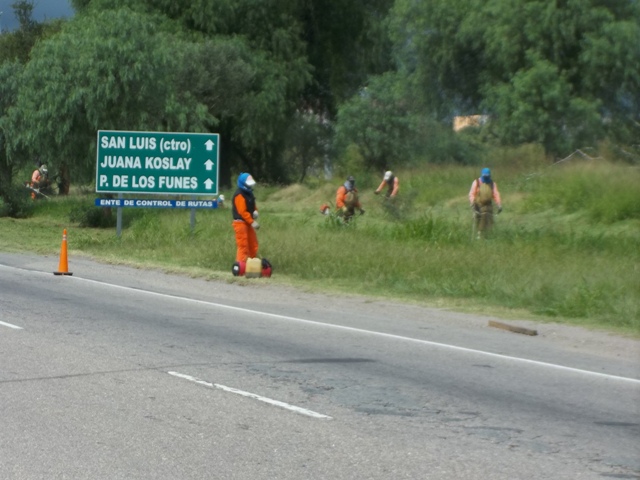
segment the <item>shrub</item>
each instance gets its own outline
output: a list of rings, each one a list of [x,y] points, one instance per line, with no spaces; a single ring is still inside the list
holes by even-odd
[[[22,186],[18,186],[14,185],[6,190],[3,195],[3,202],[0,206],[0,217],[27,218],[33,211],[34,203],[28,190]]]
[[[116,226],[116,218],[113,216],[110,208],[90,206],[81,206],[71,210],[69,217],[71,222],[75,222],[82,228],[110,228]]]

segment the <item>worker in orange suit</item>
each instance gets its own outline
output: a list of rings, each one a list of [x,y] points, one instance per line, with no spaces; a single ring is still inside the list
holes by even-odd
[[[395,198],[399,190],[399,181],[397,176],[393,175],[393,171],[386,171],[382,181],[378,188],[374,192],[377,196],[386,186],[387,190],[385,196],[390,199]]]
[[[257,257],[258,249],[258,242],[256,232],[260,226],[257,221],[258,215],[258,211],[253,190],[256,183],[252,176],[248,173],[241,173],[238,178],[237,183],[238,188],[234,194],[232,200],[233,227],[235,232],[237,248],[236,262],[246,262],[247,258],[253,258]]]
[[[348,223],[355,214],[355,210],[358,209],[361,215],[365,213],[358,198],[358,191],[355,185],[355,180],[353,176],[349,176],[344,184],[339,187],[336,193],[336,204],[337,214],[343,217],[344,221]]]

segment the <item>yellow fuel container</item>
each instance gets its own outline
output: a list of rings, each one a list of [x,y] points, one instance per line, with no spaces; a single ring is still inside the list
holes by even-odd
[[[262,263],[260,258],[248,258],[246,264],[245,277],[250,278],[259,278],[261,275],[262,267]]]

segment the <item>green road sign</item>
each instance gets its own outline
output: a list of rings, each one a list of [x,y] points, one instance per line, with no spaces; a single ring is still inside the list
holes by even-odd
[[[114,131],[99,130],[97,136],[96,192],[131,193],[154,193],[203,195],[216,195],[218,191],[219,153],[219,134],[150,132]]]

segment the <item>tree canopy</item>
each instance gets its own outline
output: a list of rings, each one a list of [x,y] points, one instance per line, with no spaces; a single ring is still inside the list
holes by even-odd
[[[152,22],[151,18],[125,9],[102,11],[95,15],[82,17],[67,26],[63,31],[35,47],[25,69],[16,104],[10,109],[9,116],[14,129],[11,144],[16,148],[23,148],[33,152],[48,152],[47,156],[59,159],[69,159],[79,175],[86,179],[91,178],[96,129],[143,130],[147,129],[204,131],[216,121],[205,107],[196,100],[190,91],[183,91],[177,88],[185,69],[184,60],[187,46],[169,37],[158,22]]]
[[[625,125],[630,129],[640,116],[640,7],[639,2],[587,0],[487,0],[414,2],[410,0],[397,0],[393,12],[392,31],[401,69],[415,78],[419,88],[416,92],[424,107],[444,119],[452,116],[483,113],[491,115],[490,131],[503,143],[541,142],[549,153],[558,154],[608,134],[606,124]]]
[[[245,102],[243,116],[223,119],[219,129],[228,141],[226,155],[234,163],[250,168],[260,176],[282,181],[288,180],[288,173],[277,161],[286,145],[286,134],[292,121],[301,118],[300,111],[311,108],[323,117],[334,117],[339,104],[358,91],[368,75],[383,72],[391,65],[390,46],[385,30],[387,14],[393,0],[343,2],[335,0],[272,0],[257,2],[253,0],[229,0],[213,2],[206,0],[180,1],[166,0],[75,0],[74,5],[82,14],[106,8],[120,8],[125,5],[142,12],[157,12],[173,20],[183,30],[200,33],[208,38],[230,36],[243,38],[251,50],[257,75]]]

